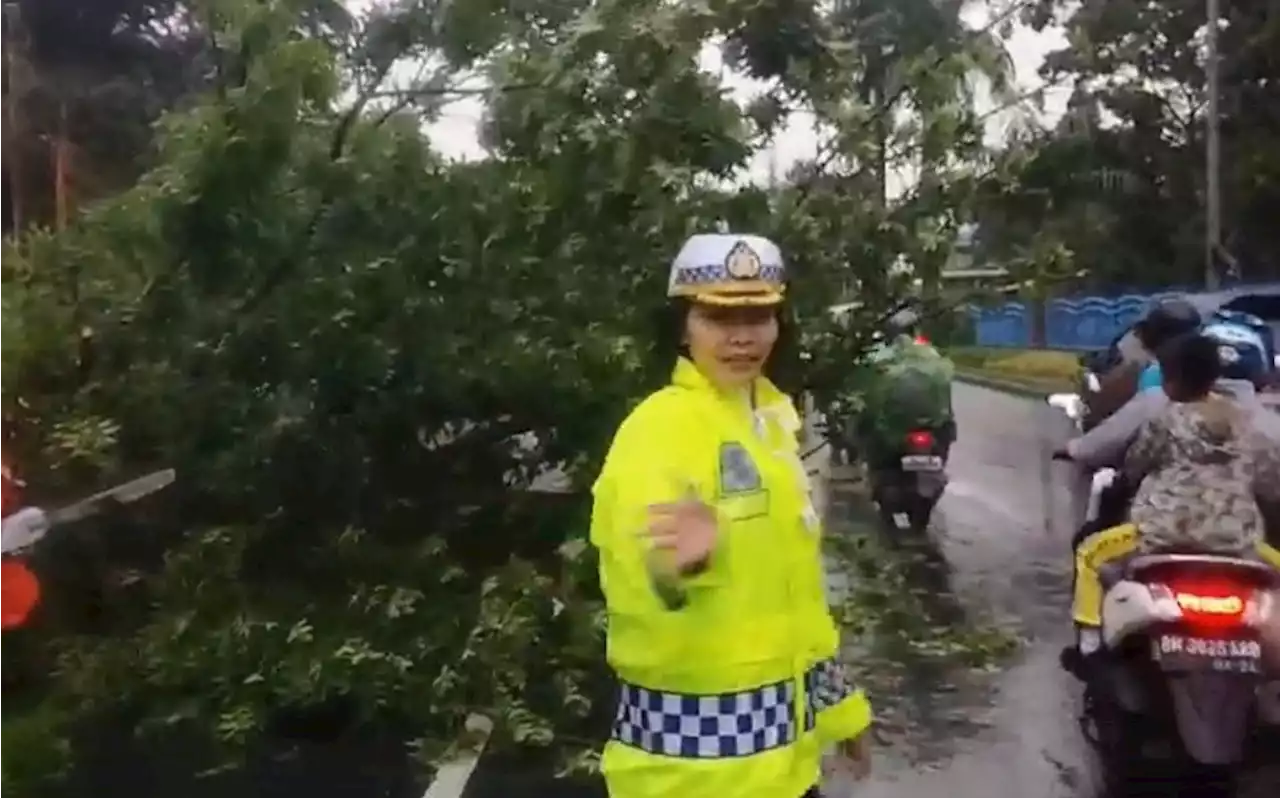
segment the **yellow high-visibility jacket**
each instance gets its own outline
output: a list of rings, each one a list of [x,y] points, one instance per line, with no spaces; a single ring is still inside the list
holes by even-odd
[[[791,401],[766,379],[756,381],[754,413],[747,398],[719,394],[690,361],[679,360],[671,385],[650,396],[621,424],[595,488],[591,538],[600,555],[601,579],[608,607],[607,658],[622,684],[617,720],[602,762],[611,798],[797,798],[819,782],[821,750],[829,743],[859,736],[871,723],[871,708],[863,692],[846,681],[835,663],[839,634],[826,601],[819,531],[798,449],[799,418]],[[681,499],[692,493],[718,511],[719,540],[706,570],[682,580],[683,602],[677,610],[660,598],[648,561],[647,506]]]

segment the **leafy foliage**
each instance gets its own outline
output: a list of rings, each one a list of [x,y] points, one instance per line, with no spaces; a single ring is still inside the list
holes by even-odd
[[[586,524],[585,484],[629,404],[665,379],[672,355],[650,347],[670,256],[688,234],[719,225],[771,234],[791,257],[795,315],[807,330],[816,369],[785,362],[794,386],[827,391],[862,354],[872,322],[910,283],[891,268],[902,260],[946,255],[962,204],[974,192],[982,151],[972,110],[947,105],[945,135],[929,122],[901,136],[941,147],[930,188],[890,204],[849,189],[853,178],[817,179],[831,161],[860,168],[877,114],[855,91],[858,64],[819,3],[391,3],[344,27],[312,24],[313,4],[211,0],[194,18],[221,58],[218,81],[159,123],[154,164],[134,187],[85,211],[65,232],[30,231],[4,252],[5,429],[36,497],[50,501],[157,466],[176,467],[180,486],[136,515],[76,529],[41,553],[51,589],[38,630],[5,651],[7,688],[39,689],[74,721],[127,710],[143,730],[195,729],[233,755],[316,708],[339,702],[355,726],[407,729],[427,763],[456,743],[471,712],[489,715],[506,741],[546,747],[590,738],[602,653],[592,565],[578,539]],[[728,99],[719,77],[699,67],[707,42],[727,38],[753,68],[776,79],[764,101],[813,107],[833,133],[811,175],[776,190],[731,187],[773,133],[772,122]],[[490,77],[484,139],[492,156],[470,163],[445,163],[421,129],[475,73]],[[901,68],[913,85],[956,78],[962,47]],[[832,328],[824,308],[850,290],[865,298],[853,327]],[[779,17],[810,21],[780,40],[766,34]],[[568,484],[566,494],[530,490],[553,476]]]
[[[1067,46],[1049,56],[1041,72],[1052,83],[1075,87],[1068,111],[1056,129],[1019,141],[1015,147],[1017,181],[1005,181],[980,214],[987,258],[1017,258],[1019,252],[1058,243],[1071,251],[1073,266],[1063,271],[1089,270],[1088,288],[1193,285],[1204,280],[1207,182],[1205,154],[1208,116],[1204,4],[1179,0],[1131,3],[1086,2],[1067,6],[1045,0],[1027,9],[1026,20],[1037,28],[1060,23],[1066,30]],[[1262,5],[1225,3],[1219,25],[1222,234],[1217,270],[1250,280],[1272,279],[1280,273],[1275,225],[1280,170],[1272,143],[1280,132],[1278,88],[1280,37],[1273,14]]]

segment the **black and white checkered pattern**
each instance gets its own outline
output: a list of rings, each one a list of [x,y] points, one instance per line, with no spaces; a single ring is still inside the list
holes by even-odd
[[[799,731],[795,713],[796,681],[786,680],[747,691],[715,695],[695,695],[661,692],[623,683],[612,738],[622,743],[653,754],[684,758],[722,758],[748,756],[795,742]],[[829,659],[809,670],[803,680],[807,698],[803,722],[806,731],[814,727],[817,713],[855,692],[837,663]]]
[[[796,685],[790,680],[749,691],[716,695],[697,695],[666,693],[623,684],[613,737],[623,743],[654,754],[685,758],[720,758],[750,755],[792,743],[797,735],[794,709]]]
[[[682,286],[735,282],[735,278],[730,275],[725,264],[714,264],[682,268],[678,270],[675,276],[675,285]],[[761,269],[759,276],[754,279],[767,283],[782,283],[785,279],[785,268],[778,265],[764,265]]]

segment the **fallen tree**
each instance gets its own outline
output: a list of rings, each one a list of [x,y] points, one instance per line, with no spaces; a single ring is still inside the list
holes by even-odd
[[[259,740],[367,731],[404,736],[427,768],[457,742],[467,716],[483,713],[504,742],[565,749],[587,765],[597,728],[602,619],[585,544],[588,482],[616,424],[635,400],[664,380],[671,364],[647,348],[670,257],[687,234],[721,225],[771,234],[790,256],[799,318],[818,321],[834,295],[860,289],[870,311],[891,304],[902,288],[886,274],[902,251],[937,251],[972,179],[969,168],[890,209],[840,183],[800,178],[779,189],[730,188],[777,129],[777,111],[808,105],[837,132],[828,147],[841,163],[857,163],[875,113],[842,88],[861,57],[812,4],[784,3],[794,23],[783,42],[763,38],[753,4],[545,3],[392,6],[367,19],[354,46],[301,35],[291,4],[226,2],[209,33],[235,65],[216,88],[159,126],[159,161],[134,188],[87,211],[66,230],[7,241],[4,262],[4,449],[43,500],[158,465],[177,468],[181,486],[139,514],[85,526],[40,553],[48,598],[34,625],[4,645],[6,695],[38,696],[41,712],[5,724],[6,784],[13,750],[31,751],[20,792],[30,796],[80,762],[75,733],[92,718],[207,744],[207,763],[240,762]],[[487,159],[447,163],[421,130],[462,68],[488,72]],[[700,62],[707,41],[727,36],[740,52],[781,47],[793,55],[752,65],[772,86],[750,109],[732,101]],[[859,357],[862,337],[819,338],[818,369],[779,364],[795,389],[840,378],[832,359]],[[964,107],[936,109],[902,137],[952,132],[947,158],[977,153]],[[569,492],[550,495],[527,490],[547,470],[564,471]],[[441,66],[409,86],[387,80],[406,61]],[[944,78],[917,66],[904,72],[916,83]]]

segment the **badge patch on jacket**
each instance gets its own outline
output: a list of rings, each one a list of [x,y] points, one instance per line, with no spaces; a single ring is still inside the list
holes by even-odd
[[[720,495],[725,496],[760,491],[763,487],[760,473],[744,446],[738,443],[730,442],[721,444],[719,462]]]

